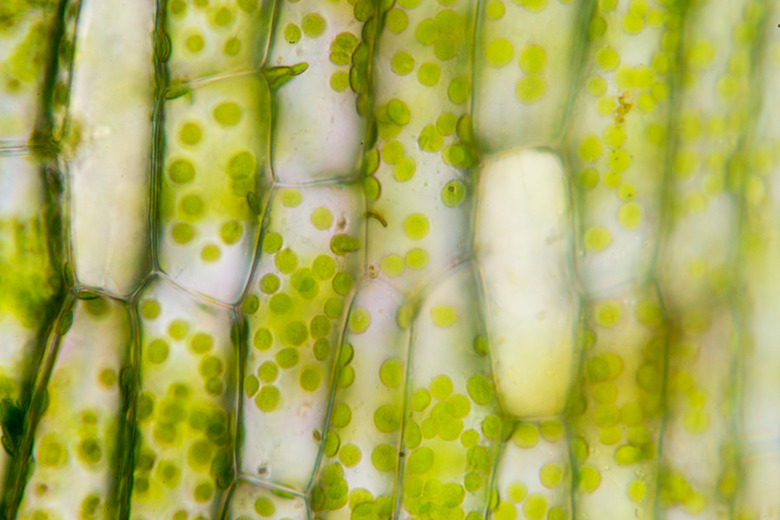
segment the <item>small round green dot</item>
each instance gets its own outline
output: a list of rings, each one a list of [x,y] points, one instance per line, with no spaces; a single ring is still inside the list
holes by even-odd
[[[316,341],[312,347],[312,351],[314,356],[317,361],[323,361],[329,358],[330,352],[330,344],[326,338],[321,338]]]
[[[585,493],[590,494],[597,490],[601,483],[601,476],[598,470],[589,466],[585,466],[579,470],[578,479],[578,488]]]
[[[195,167],[191,161],[184,159],[178,159],[170,163],[168,167],[168,174],[172,182],[179,184],[187,183],[193,180],[195,173]]]
[[[315,367],[308,367],[301,372],[300,379],[300,385],[302,389],[308,392],[314,392],[321,386],[322,376],[320,370]]]
[[[236,220],[229,220],[222,225],[220,229],[220,236],[223,242],[227,245],[233,245],[240,241],[243,234],[243,226]]]
[[[301,346],[308,338],[308,328],[302,321],[293,321],[286,326],[284,333],[284,338],[287,343],[296,346]]]
[[[205,262],[213,263],[219,260],[221,256],[221,252],[218,246],[212,244],[208,244],[202,248],[201,253],[201,259]]]
[[[429,405],[431,401],[431,396],[430,392],[426,389],[420,389],[414,393],[412,398],[411,405],[413,410],[419,412],[424,411]]]
[[[161,339],[158,339],[151,342],[148,346],[148,351],[147,355],[149,360],[152,364],[161,364],[168,358],[169,348],[168,343]]]
[[[309,13],[302,18],[301,27],[305,35],[311,38],[316,38],[322,35],[325,31],[327,27],[327,22],[319,13]]]
[[[417,26],[415,34],[418,41],[419,42],[424,45],[430,45],[434,43],[438,36],[438,28],[435,21],[429,17],[420,22]]]
[[[177,340],[181,340],[185,338],[189,332],[190,327],[186,320],[180,319],[176,319],[171,322],[168,328],[168,335]]]
[[[563,476],[563,470],[558,464],[548,463],[542,466],[539,474],[540,480],[543,486],[549,489],[553,489],[561,483]]]
[[[405,260],[407,267],[413,270],[421,270],[425,268],[428,264],[429,260],[429,256],[426,250],[415,248],[409,251],[406,255]]]
[[[412,72],[415,64],[414,59],[408,52],[400,51],[395,54],[391,60],[391,68],[394,73],[400,76],[405,76]]]
[[[285,26],[284,33],[284,38],[287,43],[293,45],[299,42],[302,36],[301,29],[295,23],[290,23]]]
[[[431,87],[434,86],[438,83],[441,76],[441,70],[439,66],[434,63],[423,63],[418,70],[417,75],[418,80],[422,85]]]
[[[471,84],[467,77],[456,77],[450,83],[448,89],[448,96],[451,102],[455,104],[463,104],[468,100],[471,93]]]
[[[242,47],[240,39],[235,37],[229,37],[225,42],[223,48],[223,53],[227,56],[233,57],[238,55]]]
[[[449,182],[442,188],[441,195],[441,199],[445,206],[450,207],[456,207],[465,200],[466,194],[466,187],[464,183],[459,180],[454,180]]]
[[[174,242],[178,244],[185,244],[191,241],[194,237],[194,231],[192,226],[186,223],[178,223],[173,226],[171,233]]]
[[[281,283],[279,277],[272,273],[267,273],[261,277],[259,284],[259,288],[263,293],[268,294],[274,294],[279,288]]]
[[[519,63],[522,70],[526,75],[536,74],[540,74],[544,69],[546,62],[546,53],[543,47],[534,43],[523,48],[519,55]]]
[[[434,453],[432,449],[426,446],[424,446],[413,451],[408,460],[407,467],[407,471],[412,474],[424,474],[432,468],[434,463]]]
[[[537,75],[528,75],[519,80],[516,87],[516,98],[521,102],[525,104],[530,104],[535,102],[542,98],[546,89],[546,85],[544,79]]]
[[[426,237],[430,230],[430,224],[427,216],[421,213],[412,213],[405,218],[403,222],[403,229],[406,236],[412,240],[420,240]]]
[[[285,293],[278,293],[271,297],[269,303],[269,307],[272,313],[282,315],[287,313],[291,311],[294,305],[292,297]]]
[[[454,308],[448,305],[438,305],[431,308],[430,313],[433,322],[436,326],[444,328],[452,326],[457,321],[457,314]]]
[[[362,459],[362,455],[361,451],[358,447],[353,444],[346,444],[341,447],[339,454],[339,460],[344,466],[349,468],[357,466]]]
[[[492,400],[494,394],[492,384],[488,379],[481,375],[476,374],[470,377],[467,383],[467,390],[470,397],[476,404],[483,405],[489,404]]]
[[[197,354],[201,354],[209,351],[213,346],[214,341],[211,335],[204,333],[196,333],[190,341],[190,345],[193,351]]]
[[[408,15],[402,9],[394,8],[387,12],[385,20],[385,24],[386,28],[394,33],[399,34],[405,30],[409,23]]]
[[[382,364],[380,368],[379,374],[381,382],[386,386],[390,388],[395,388],[401,385],[403,377],[403,363],[397,359],[389,359]]]
[[[278,365],[283,369],[288,369],[292,368],[297,365],[300,356],[296,348],[288,347],[283,349],[278,352],[275,358]]]
[[[397,255],[389,255],[381,260],[380,266],[383,272],[385,272],[388,276],[395,277],[401,275],[405,267],[403,258]]]
[[[242,111],[238,104],[234,102],[223,102],[216,106],[213,112],[213,116],[218,123],[224,126],[235,126],[241,119],[242,115]]]
[[[512,44],[507,40],[503,38],[498,38],[489,43],[485,51],[485,56],[488,62],[492,67],[499,68],[508,64],[513,59],[514,51]]]
[[[371,458],[373,466],[380,472],[390,472],[394,470],[396,466],[396,450],[392,447],[386,444],[377,445],[372,452]]]
[[[204,40],[202,36],[198,34],[193,34],[195,35],[191,35],[186,39],[185,44],[188,50],[193,53],[197,53],[201,51],[205,44]]]
[[[276,409],[280,402],[281,398],[281,393],[277,387],[273,385],[266,385],[261,388],[255,399],[255,404],[260,411],[266,412],[270,412]]]
[[[299,190],[295,189],[284,189],[281,194],[281,201],[284,206],[291,208],[296,207],[301,204],[303,200],[303,196]]]
[[[263,251],[266,253],[271,254],[275,253],[280,250],[283,244],[283,239],[279,233],[272,232],[266,235],[263,240]]]
[[[609,230],[601,227],[592,227],[586,231],[584,238],[585,248],[594,252],[601,252],[607,249],[612,244],[613,238]]]
[[[335,275],[336,264],[332,257],[325,255],[318,255],[312,264],[312,272],[317,279],[323,281],[331,279]]]
[[[501,19],[505,13],[505,7],[502,1],[498,0],[492,0],[487,3],[486,12],[489,19],[496,20]]]
[[[357,307],[351,310],[349,321],[349,328],[352,333],[359,334],[365,332],[370,325],[371,321],[370,313],[365,308]]]
[[[261,497],[255,500],[254,509],[257,514],[263,517],[272,517],[275,513],[275,507],[273,502],[269,498]]]
[[[195,123],[185,123],[182,127],[179,133],[179,137],[182,143],[189,145],[196,145],[201,141],[202,137],[202,131],[199,125]]]
[[[246,151],[242,151],[233,155],[228,162],[226,171],[228,176],[232,179],[237,180],[246,179],[250,179],[254,177],[257,166],[257,161],[253,153]]]
[[[156,319],[160,315],[161,309],[159,302],[155,300],[143,300],[140,305],[140,312],[141,316],[145,319],[150,320]]]
[[[273,345],[274,339],[273,334],[271,334],[271,331],[265,328],[262,328],[257,330],[253,339],[253,343],[256,349],[261,351],[268,350]]]
[[[343,272],[339,272],[334,276],[332,284],[333,289],[335,293],[342,296],[346,296],[351,290],[354,283],[354,279],[349,273]]]
[[[397,430],[400,426],[400,415],[397,407],[390,405],[382,405],[374,412],[374,424],[379,431],[383,433],[391,433]]]
[[[298,263],[298,257],[292,250],[288,248],[277,253],[274,259],[275,266],[282,274],[289,274],[296,270]]]
[[[337,92],[343,92],[347,90],[350,85],[348,72],[340,70],[333,73],[330,78],[329,84],[332,89]]]

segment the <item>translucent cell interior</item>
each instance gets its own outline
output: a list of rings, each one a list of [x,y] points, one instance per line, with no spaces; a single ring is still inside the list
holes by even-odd
[[[0,0],[0,520],[780,520],[780,104],[780,0]]]

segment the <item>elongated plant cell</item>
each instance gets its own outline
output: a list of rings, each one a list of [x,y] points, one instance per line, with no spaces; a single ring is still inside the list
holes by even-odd
[[[780,519],[780,102],[780,1],[771,0],[0,0],[0,519],[243,520],[739,520]]]

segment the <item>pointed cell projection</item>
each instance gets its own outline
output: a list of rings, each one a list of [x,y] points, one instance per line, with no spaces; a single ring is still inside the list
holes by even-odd
[[[446,278],[425,298],[413,322],[404,421],[404,453],[402,475],[400,519],[416,518],[429,514],[436,517],[479,519],[485,517],[498,442],[502,436],[503,420],[490,371],[490,363],[480,314],[474,311],[474,304],[479,299],[476,280],[469,266],[463,266]],[[394,410],[389,409],[374,419],[383,427],[389,429],[399,420]]]
[[[475,256],[485,289],[486,317],[500,399],[507,413],[521,417],[540,417],[556,415],[563,411],[568,391],[573,380],[577,355],[575,345],[574,328],[577,316],[577,299],[569,273],[570,205],[562,165],[554,155],[529,150],[523,150],[486,158],[480,166],[475,237]]]
[[[317,517],[325,519],[346,520],[356,515],[376,515],[381,519],[391,519],[394,509],[396,492],[395,488],[401,438],[400,411],[403,407],[408,339],[408,329],[402,328],[397,317],[403,308],[401,301],[384,287],[374,282],[361,285],[350,311],[346,335],[341,347],[334,402],[330,414],[329,425],[324,435],[323,458],[320,464],[321,471],[311,494],[312,508]]]
[[[364,226],[362,193],[358,185],[331,185],[298,189],[280,188],[274,192],[269,207],[259,261],[241,307],[249,326],[247,357],[244,364],[242,414],[243,444],[239,449],[240,471],[302,492],[308,487],[320,448],[331,383],[332,367],[352,289],[359,272]]]
[[[577,518],[585,519],[612,516],[616,518],[652,517],[656,490],[661,417],[663,410],[662,387],[665,362],[665,334],[662,309],[654,287],[640,286],[620,294],[613,299],[589,302],[585,311],[579,388],[575,391],[568,409],[576,487],[575,508]]]
[[[77,277],[82,284],[98,287],[113,294],[126,295],[134,290],[151,265],[148,238],[151,148],[153,133],[152,115],[154,102],[153,33],[156,6],[154,1],[145,0],[131,4],[120,0],[85,0],[81,8],[75,46],[74,67],[70,99],[68,140],[72,155],[70,162],[70,215],[74,262]],[[105,60],[106,49],[110,49],[117,59]]]
[[[155,279],[139,297],[137,307],[140,320],[140,380],[135,407],[137,429],[134,478],[129,517],[150,520],[162,517],[201,515],[206,518],[216,517],[224,490],[230,485],[234,475],[234,427],[236,404],[237,347],[231,339],[232,313],[225,309],[201,303],[163,279]]]
[[[20,518],[38,518],[41,514],[58,515],[68,518],[110,518],[119,514],[118,485],[125,476],[120,474],[121,461],[124,456],[123,433],[126,418],[122,417],[124,397],[119,382],[121,370],[129,360],[132,342],[129,309],[118,302],[91,296],[78,302],[70,329],[60,343],[58,350],[49,354],[56,357],[49,380],[44,388],[49,402],[35,430],[33,454],[35,465],[27,484],[28,489],[19,511]]]
[[[167,0],[165,4],[165,41],[160,43],[162,52],[167,53],[167,64],[171,82],[178,83],[216,75],[255,70],[262,66],[267,52],[274,6],[274,0],[197,0],[191,3],[184,0]]]
[[[477,160],[472,141],[469,102],[471,98],[471,48],[475,1],[457,0],[445,6],[435,2],[403,2],[386,13],[384,29],[378,41],[374,77],[376,138],[364,161],[366,195],[369,200],[369,227],[368,260],[371,269],[382,272],[389,281],[405,293],[414,292],[436,275],[469,254],[470,184],[468,170]]]
[[[309,520],[311,516],[308,506],[304,498],[276,488],[257,485],[243,479],[239,479],[231,496],[224,518],[228,520],[247,520],[259,518],[282,518],[292,520]]]
[[[563,422],[556,418],[543,421],[529,421],[517,422],[511,432],[511,439],[503,445],[495,478],[495,487],[498,499],[493,501],[491,518],[495,520],[565,520],[571,518],[571,482],[572,474],[570,462],[566,428]]]
[[[633,281],[643,281],[648,275],[656,245],[654,240],[660,220],[660,198],[664,175],[672,74],[675,65],[680,22],[676,2],[603,0],[596,4],[588,29],[588,49],[584,59],[583,88],[578,90],[565,142],[567,163],[574,181],[578,216],[577,262],[582,283],[588,292],[603,294]]]
[[[48,199],[45,185],[39,168],[31,158],[24,156],[0,157],[0,346],[0,401],[5,409],[9,404],[19,411],[28,402],[31,383],[35,376],[43,350],[46,332],[57,311],[61,267],[57,217],[56,210]],[[4,489],[7,469],[11,459],[6,448],[0,450],[0,489]],[[16,452],[21,441],[20,437],[3,434],[12,451]]]
[[[179,96],[165,102],[165,157],[160,190],[159,254],[161,268],[175,280],[190,289],[226,303],[234,303],[240,296],[249,276],[256,243],[261,200],[265,199],[270,178],[267,161],[270,120],[270,93],[264,77],[260,75],[244,75],[235,77],[182,87],[174,92]]]
[[[356,177],[365,131],[365,117],[370,106],[369,91],[369,71],[377,25],[377,7],[369,0],[326,2],[315,0],[301,0],[297,2],[280,2],[266,70],[275,75],[272,68],[295,66],[296,77],[279,87],[274,96],[275,107],[272,158],[275,178],[287,183],[296,183],[333,178]]]
[[[518,146],[552,146],[557,143],[562,131],[571,98],[578,80],[586,24],[592,2],[525,2],[493,0],[480,3],[480,11],[476,30],[474,104],[474,127],[475,139],[480,149],[487,153],[502,151]]]
[[[761,14],[758,2],[712,1],[695,3],[687,12],[682,51],[680,105],[671,137],[673,155],[666,201],[670,225],[662,250],[659,274],[671,325],[667,394],[669,413],[665,426],[662,459],[664,471],[660,500],[666,518],[715,517],[729,512],[737,479],[733,419],[736,384],[734,377],[737,360],[737,324],[733,318],[735,235],[738,224],[738,203],[733,194],[733,179],[729,178],[729,166],[751,117],[751,59],[755,46],[755,33]],[[713,19],[711,12],[723,13]]]
[[[762,29],[764,36],[758,69],[763,71],[758,90],[764,93],[762,102],[753,109],[757,119],[753,126],[752,140],[733,163],[733,176],[742,180],[744,212],[741,271],[745,286],[744,300],[740,309],[744,317],[744,335],[741,343],[742,373],[739,425],[743,456],[737,510],[740,520],[771,518],[780,510],[780,498],[774,490],[780,485],[780,442],[780,409],[777,405],[777,397],[780,393],[780,358],[777,347],[780,337],[777,318],[780,312],[780,279],[776,273],[780,258],[780,115],[775,95],[780,89],[780,32],[774,23],[780,13],[778,5],[766,8]],[[750,27],[741,26],[741,32]]]
[[[41,111],[40,93],[45,79],[44,73],[52,58],[54,48],[52,44],[57,12],[56,4],[52,2],[11,2],[0,9],[3,27],[0,33],[0,114],[0,146],[24,146],[34,129]]]

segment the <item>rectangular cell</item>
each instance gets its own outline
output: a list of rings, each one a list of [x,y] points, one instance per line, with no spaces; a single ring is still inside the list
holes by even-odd
[[[520,2],[509,0],[494,0],[480,3],[480,11],[476,29],[474,97],[474,127],[475,139],[483,153],[494,153],[520,146],[534,146],[553,147],[558,145],[579,77],[588,20],[593,1],[559,2]]]
[[[555,155],[529,150],[520,150],[489,157],[480,165],[474,244],[475,263],[480,272],[485,293],[485,312],[500,399],[505,410],[511,415],[528,418],[553,416],[563,412],[576,369],[575,325],[578,313],[578,299],[570,273],[570,243],[572,218],[566,180],[561,162]]]
[[[45,109],[41,103],[40,93],[46,80],[45,72],[55,55],[56,43],[54,39],[55,28],[58,24],[56,3],[50,2],[31,2],[27,0],[14,2],[0,7],[2,26],[0,33],[0,115],[0,147],[17,146],[25,145]]]
[[[408,339],[408,329],[401,328],[397,316],[403,305],[397,296],[375,282],[367,282],[360,286],[351,307],[347,328],[339,357],[339,363],[334,402],[330,411],[327,432],[323,434],[323,450],[319,476],[311,492],[311,506],[317,517],[335,520],[347,520],[357,515],[376,515],[381,519],[392,519],[396,498],[396,485],[401,439],[401,430],[399,422],[387,423],[386,417],[393,414],[397,416],[403,407]]]
[[[238,300],[248,280],[256,247],[262,199],[266,198],[270,177],[268,165],[269,128],[271,118],[269,89],[264,77],[258,74],[248,74],[181,87],[176,97],[165,101],[165,147],[159,194],[158,250],[160,267],[173,279],[187,288],[224,303],[233,304]]]
[[[48,400],[35,432],[33,455],[36,462],[27,483],[27,491],[18,513],[21,518],[36,518],[40,516],[74,518],[117,518],[120,513],[119,490],[126,477],[121,472],[126,447],[123,443],[128,418],[123,416],[123,396],[119,381],[121,371],[129,360],[132,341],[129,309],[121,303],[92,295],[79,301],[74,314],[72,325],[51,356],[52,369],[45,390]]]
[[[140,322],[139,384],[135,406],[136,433],[133,484],[129,518],[151,520],[159,518],[194,517],[216,518],[225,492],[235,476],[234,445],[238,361],[236,355],[238,347],[232,340],[233,313],[229,310],[200,302],[163,278],[156,276],[138,297],[137,306]]]
[[[424,517],[431,510],[445,518],[482,518],[486,516],[491,495],[490,485],[497,458],[497,449],[504,432],[504,421],[491,372],[489,353],[481,316],[474,308],[474,302],[478,301],[478,286],[471,266],[462,266],[436,285],[418,304],[410,306],[404,319],[411,321],[412,332],[403,421],[404,439],[404,453],[401,477],[401,508],[398,518],[405,519]],[[379,427],[391,429],[398,419],[394,410],[389,409],[374,419]]]
[[[780,31],[775,27],[780,8],[775,4],[763,7],[752,3],[745,13],[746,18],[761,22],[762,31],[748,32],[752,25],[741,25],[740,30],[753,37],[763,35],[757,70],[763,71],[758,77],[761,100],[754,100],[751,139],[745,142],[732,173],[740,182],[743,211],[740,275],[745,288],[739,306],[743,324],[740,346],[741,360],[741,386],[739,424],[742,457],[740,464],[742,472],[738,481],[736,510],[741,519],[779,518],[780,496],[776,491],[780,486],[780,410],[777,403],[780,392],[780,357],[777,346],[780,342],[778,319],[780,315],[780,277],[777,272],[780,261],[780,108],[776,100],[780,85]]]
[[[597,3],[590,20],[583,73],[564,141],[564,152],[575,190],[575,211],[577,218],[576,262],[583,287],[591,294],[606,295],[608,291],[620,290],[632,282],[644,283],[650,275],[661,221],[660,204],[665,173],[667,136],[671,105],[670,99],[675,88],[674,78],[681,22],[677,4],[655,0],[630,1],[602,0]]]
[[[152,0],[137,1],[131,4],[122,0],[83,0],[76,38],[68,123],[72,150],[69,158],[70,182],[70,228],[76,274],[81,283],[121,296],[130,294],[150,268],[149,235],[150,177],[153,124],[152,118],[155,90],[153,47],[156,2]],[[106,60],[107,49],[114,58]]]
[[[666,352],[666,342],[663,311],[654,286],[640,286],[626,291],[612,299],[588,302],[584,311],[581,343],[583,348],[578,389],[574,391],[568,411],[576,487],[575,506],[575,519],[589,519],[607,516],[616,518],[653,517],[658,475],[658,458],[663,408],[663,382]]]
[[[738,308],[735,261],[738,257],[739,202],[734,196],[730,164],[751,117],[752,70],[746,66],[755,48],[755,38],[746,38],[741,28],[756,28],[758,14],[752,1],[711,1],[694,3],[686,15],[678,69],[683,78],[669,146],[673,155],[665,200],[668,226],[661,248],[659,275],[670,322],[669,355],[666,396],[668,409],[663,438],[660,517],[672,520],[725,517],[732,511],[738,480],[737,442],[735,424],[739,358],[738,339],[740,320],[733,318]],[[723,13],[714,18],[712,12]]]
[[[244,364],[241,425],[243,442],[239,449],[240,468],[243,473],[302,492],[309,488],[321,446],[331,386],[334,361],[338,352],[343,324],[355,282],[359,279],[364,232],[363,201],[359,185],[325,185],[298,189],[283,186],[274,192],[269,203],[259,259],[241,306],[249,328],[247,352]]]
[[[7,412],[12,409],[22,413],[29,402],[32,382],[36,375],[48,333],[61,301],[61,237],[56,231],[58,215],[49,194],[39,165],[31,157],[19,156],[0,156],[0,404]],[[8,468],[13,458],[8,452],[17,453],[21,437],[6,434],[3,446],[0,450],[0,489],[5,489]]]
[[[474,0],[457,0],[443,5],[437,2],[409,2],[389,10],[385,16],[385,26],[378,40],[374,65],[373,86],[375,95],[372,125],[376,125],[376,132],[368,144],[372,147],[365,156],[363,169],[369,221],[368,266],[405,294],[412,294],[434,278],[470,254],[471,184],[470,168],[477,163],[469,112],[472,85],[471,64],[472,28],[476,6]]]
[[[337,0],[325,2],[318,0],[301,0],[296,2],[279,2],[269,54],[266,67],[297,66],[300,74],[274,92],[274,124],[272,154],[272,165],[275,178],[286,183],[303,183],[327,179],[356,178],[366,130],[366,117],[370,107],[369,86],[370,62],[372,58],[375,35],[378,24],[377,2]]]
[[[170,81],[175,84],[227,73],[254,71],[261,67],[265,59],[275,6],[281,3],[273,0],[197,0],[189,2],[185,0],[166,0],[164,4],[165,41],[160,41],[158,51],[167,53],[166,65]]]
[[[756,31],[759,14],[751,1],[711,0],[697,3],[687,14],[682,50],[683,61],[678,66],[685,78],[679,92],[680,109],[676,115],[669,146],[673,156],[665,203],[670,225],[662,250],[662,263],[659,270],[665,296],[673,312],[711,306],[716,302],[727,302],[735,250],[734,241],[738,224],[738,202],[734,197],[729,163],[740,145],[740,139],[751,119],[752,102],[748,93],[756,86],[749,63],[757,42],[755,37],[747,38],[740,31]],[[716,17],[711,16],[712,11],[723,14]]]

